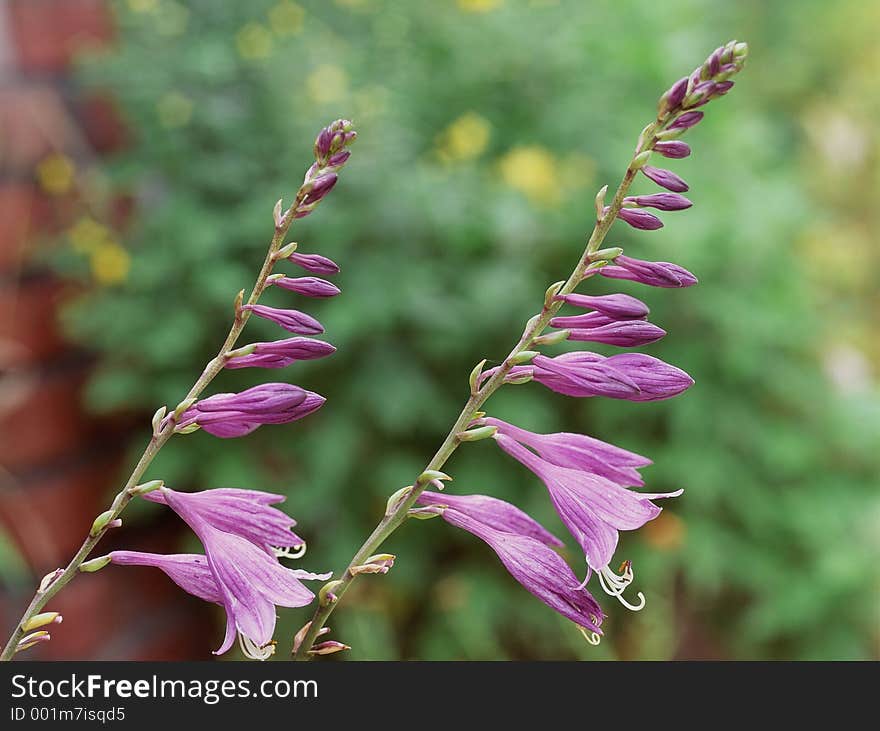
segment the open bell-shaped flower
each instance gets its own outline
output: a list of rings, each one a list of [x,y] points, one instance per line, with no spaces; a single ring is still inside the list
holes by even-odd
[[[574,573],[561,556],[543,541],[534,537],[536,524],[527,516],[528,525],[525,533],[516,532],[522,529],[522,512],[507,503],[489,497],[490,503],[486,503],[486,496],[456,496],[454,508],[450,503],[450,496],[439,493],[425,492],[417,499],[420,505],[435,509],[447,523],[467,531],[486,542],[495,552],[507,570],[522,586],[548,606],[573,622],[592,638],[593,643],[599,643],[600,627],[604,614],[592,595],[578,581]],[[486,510],[490,504],[498,511],[487,519]],[[514,522],[506,523],[507,516],[515,515]],[[539,526],[541,534],[547,533]]]

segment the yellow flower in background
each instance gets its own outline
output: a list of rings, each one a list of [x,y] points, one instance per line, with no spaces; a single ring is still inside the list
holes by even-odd
[[[268,12],[269,21],[273,32],[279,36],[291,36],[300,33],[302,29],[305,13],[304,9],[295,3],[285,0],[272,7]]]
[[[36,169],[37,179],[42,189],[51,195],[61,195],[69,192],[73,185],[75,172],[75,168],[71,159],[59,152],[48,156],[39,163]]]
[[[128,252],[115,241],[109,239],[102,242],[90,252],[90,265],[92,274],[96,282],[104,286],[114,285],[125,281],[129,273],[131,262]]]
[[[118,284],[127,278],[131,264],[130,255],[115,239],[113,233],[109,228],[87,215],[79,220],[66,232],[72,247],[77,253],[88,255],[91,273],[96,282],[104,286]]]
[[[496,9],[503,5],[504,0],[457,0],[457,4],[460,10],[465,12],[482,13],[488,12]]]
[[[127,5],[132,12],[139,13],[150,13],[155,11],[158,7],[158,0],[127,0]]]
[[[445,162],[464,161],[476,158],[485,151],[491,136],[491,124],[484,118],[473,112],[467,112],[451,123],[437,138],[437,155]]]
[[[86,216],[80,219],[67,231],[67,235],[70,240],[72,248],[78,253],[85,254],[89,253],[102,244],[112,239],[112,234],[108,228],[90,217]]]
[[[175,128],[184,126],[190,122],[194,106],[192,101],[188,97],[177,91],[173,91],[165,94],[157,103],[157,111],[161,125],[167,128]]]
[[[267,58],[271,54],[274,43],[272,35],[268,28],[259,23],[251,22],[240,29],[236,36],[236,45],[239,55],[246,60],[258,60]]]
[[[500,159],[499,168],[503,181],[509,186],[523,193],[533,203],[550,206],[559,205],[562,197],[562,185],[558,163],[552,154],[541,146],[520,146],[512,149]]]
[[[340,100],[348,93],[348,78],[346,73],[342,68],[331,65],[322,65],[314,70],[306,79],[306,89],[313,102],[317,104],[329,104]]]

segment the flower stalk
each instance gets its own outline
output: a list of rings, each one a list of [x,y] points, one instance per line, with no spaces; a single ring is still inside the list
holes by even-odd
[[[479,410],[502,385],[520,380],[509,377],[540,355],[531,348],[555,342],[554,337],[546,338],[543,334],[567,298],[585,278],[606,268],[614,269],[617,278],[637,278],[646,283],[659,280],[662,286],[685,286],[690,283],[668,271],[671,265],[625,260],[619,248],[599,250],[617,217],[636,228],[651,230],[663,225],[659,218],[643,210],[645,205],[661,210],[680,210],[691,205],[679,192],[687,189],[686,183],[669,171],[646,167],[653,153],[674,159],[690,155],[690,146],[675,139],[702,120],[703,114],[692,110],[729,91],[733,84],[728,78],[742,69],[747,53],[747,45],[731,42],[718,49],[692,74],[679,80],[661,97],[656,118],[642,130],[632,157],[610,203],[606,205],[607,186],[600,190],[595,199],[597,219],[582,255],[566,281],[550,285],[545,295],[542,309],[528,321],[521,337],[501,364],[490,372],[482,372],[486,361],[481,361],[469,375],[470,395],[458,417],[422,474],[439,472],[461,443],[495,435],[473,422],[484,414]],[[311,620],[298,635],[293,655],[295,660],[308,660],[315,654],[310,651],[326,622],[359,573],[358,569],[410,515],[420,517],[425,508],[412,510],[431,483],[420,478],[394,496],[385,515],[355,555],[344,573],[333,584],[334,601],[319,604]],[[627,194],[640,169],[648,177],[673,192],[627,199]],[[619,596],[632,578],[631,572],[623,575],[607,574],[612,595]],[[619,256],[633,267],[651,270],[643,273],[632,272],[625,266],[614,266]],[[484,526],[471,531],[488,541],[491,534]],[[643,358],[629,364],[636,367],[655,367]],[[678,388],[686,388],[689,380],[684,373]],[[674,392],[668,389],[655,397],[665,397]],[[540,597],[543,591],[533,587],[529,590]],[[651,333],[647,340],[656,339],[659,333]],[[594,633],[590,641],[598,641],[598,635]],[[656,396],[648,393],[642,401]],[[596,339],[584,336],[574,339]]]
[[[179,418],[200,396],[217,375],[228,366],[230,355],[265,289],[270,283],[270,278],[287,234],[294,220],[309,215],[336,182],[336,174],[350,154],[341,148],[354,142],[356,134],[347,120],[339,120],[323,130],[316,146],[316,161],[309,170],[291,205],[285,211],[280,198],[273,209],[274,232],[263,263],[247,300],[243,302],[243,290],[235,299],[232,325],[216,356],[207,363],[201,374],[177,407],[167,416],[165,407],[159,408],[152,420],[152,436],[122,489],[116,494],[109,508],[96,518],[80,548],[64,569],[60,569],[44,578],[0,654],[0,661],[10,661],[16,653],[34,644],[30,641],[22,643],[29,627],[54,596],[80,572],[86,560],[110,529],[119,525],[118,518],[135,496],[147,491],[140,483],[142,478],[162,448],[175,433],[182,433],[177,427]],[[146,484],[152,489],[160,485],[161,481]]]

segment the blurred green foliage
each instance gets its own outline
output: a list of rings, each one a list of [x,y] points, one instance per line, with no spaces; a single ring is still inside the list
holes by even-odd
[[[341,262],[343,295],[331,302],[295,301],[287,292],[269,292],[267,304],[300,306],[318,316],[339,352],[331,359],[276,372],[223,373],[215,390],[236,390],[279,375],[328,396],[326,408],[307,421],[224,442],[200,433],[173,441],[150,473],[180,487],[244,486],[285,492],[310,546],[307,569],[341,568],[380,516],[386,496],[417,475],[456,416],[476,360],[503,358],[548,285],[571,271],[592,221],[592,197],[604,182],[614,187],[660,92],[730,37],[750,42],[751,59],[731,95],[709,106],[706,120],[687,137],[696,154],[669,165],[691,182],[692,211],[664,215],[667,226],[657,233],[637,233],[618,223],[607,241],[633,256],[679,262],[699,275],[701,286],[683,291],[618,288],[646,298],[668,338],[644,350],[689,370],[697,385],[679,399],[652,404],[566,399],[533,385],[508,389],[492,400],[490,412],[532,430],[580,430],[653,457],[646,475],[652,492],[684,486],[687,491],[639,535],[625,535],[617,556],[632,559],[649,606],[633,616],[602,595],[609,614],[606,639],[597,649],[514,583],[484,544],[437,521],[408,525],[385,546],[400,558],[389,576],[362,580],[333,619],[334,636],[352,645],[351,658],[862,658],[876,656],[878,635],[878,398],[868,362],[878,352],[870,317],[877,295],[876,214],[867,204],[877,192],[879,50],[870,31],[880,19],[877,5],[858,2],[721,3],[704,0],[561,2],[478,0],[420,3],[351,0],[327,2],[129,0],[118,4],[119,48],[83,64],[84,82],[112,91],[132,132],[132,146],[94,175],[98,188],[136,197],[137,219],[121,236],[129,256],[105,262],[75,236],[62,264],[69,275],[102,280],[65,313],[70,332],[102,354],[88,397],[94,410],[152,410],[183,395],[226,331],[235,292],[251,283],[271,234],[271,205],[295,192],[318,128],[339,116],[354,118],[360,137],[339,184],[317,213],[294,226],[301,251],[323,253]],[[513,501],[565,536],[539,482],[485,442],[463,447],[450,464],[455,492],[484,492]],[[308,613],[285,610],[278,637],[291,636]],[[246,339],[279,337],[272,325],[253,321]],[[601,281],[591,291],[618,290]]]

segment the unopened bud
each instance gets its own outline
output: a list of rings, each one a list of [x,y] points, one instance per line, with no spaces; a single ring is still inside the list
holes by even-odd
[[[623,249],[620,247],[610,247],[595,252],[589,256],[591,262],[606,262],[614,260],[623,253]]]
[[[298,242],[291,242],[280,249],[276,252],[275,257],[276,260],[280,260],[289,258],[296,251],[298,247]]]
[[[640,170],[650,159],[652,152],[651,150],[646,150],[641,152],[634,157],[630,167],[634,170]],[[602,210],[602,207],[600,209],[597,204],[597,210]],[[604,207],[604,199],[603,201],[603,209]]]
[[[273,210],[273,218],[276,228],[280,228],[282,224],[282,207],[283,205],[281,197],[276,203]]]
[[[154,435],[158,432],[161,422],[164,418],[167,412],[167,406],[161,406],[154,414],[151,420],[152,429]]]
[[[100,514],[94,521],[90,530],[89,534],[91,537],[95,537],[105,529],[114,517],[114,510],[110,509]]]
[[[364,574],[386,574],[393,567],[396,555],[384,553],[371,556],[366,559],[363,564],[350,567],[347,571],[353,576]]]
[[[454,479],[445,473],[437,470],[426,470],[417,478],[417,484],[425,484],[436,480],[447,481],[451,481]]]
[[[487,438],[491,438],[497,431],[497,427],[493,426],[484,426],[460,432],[456,434],[456,438],[461,442],[468,442],[479,441]]]
[[[570,334],[570,330],[559,330],[559,331],[542,335],[536,338],[532,341],[532,345],[554,345],[562,342],[566,340]]]
[[[471,372],[469,376],[469,382],[471,394],[476,394],[479,389],[481,379],[482,371],[487,361],[484,359],[478,363]]]
[[[508,359],[508,362],[513,365],[520,365],[528,363],[536,356],[540,355],[540,353],[536,351],[527,350],[525,351],[520,351]]]
[[[42,579],[38,587],[38,592],[41,593],[45,592],[54,581],[58,579],[63,573],[63,569],[59,568],[45,575]]]
[[[322,606],[326,606],[335,603],[338,598],[335,592],[344,582],[340,580],[334,580],[322,586],[318,593],[319,603]]]
[[[545,293],[544,303],[545,307],[549,307],[552,303],[554,299],[564,285],[566,281],[559,281],[549,286]]]
[[[133,496],[140,496],[161,488],[164,487],[164,480],[159,479],[155,480],[152,480],[133,487],[129,489],[129,493]]]
[[[26,633],[51,624],[60,624],[63,620],[62,614],[55,612],[43,612],[35,615],[21,625],[22,631]]]
[[[605,198],[608,189],[608,185],[604,185],[596,194],[595,199],[596,213],[597,219],[601,219],[605,205]]]
[[[98,571],[110,563],[111,559],[110,555],[105,555],[83,563],[79,567],[79,572],[90,573]]]
[[[330,640],[315,645],[308,651],[310,655],[327,655],[351,649],[352,647],[336,641]]]
[[[51,635],[46,631],[38,631],[24,637],[20,640],[16,646],[15,653],[17,653],[30,648],[37,644],[51,640]]]
[[[388,500],[386,506],[386,515],[390,515],[394,513],[402,501],[406,499],[412,489],[412,485],[407,485],[391,495]]]

